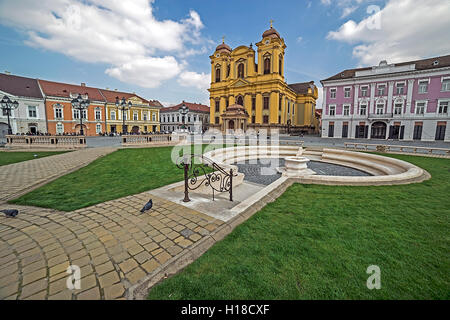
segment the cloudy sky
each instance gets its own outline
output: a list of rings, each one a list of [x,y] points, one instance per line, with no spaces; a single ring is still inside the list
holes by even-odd
[[[319,81],[345,69],[376,64],[385,58],[389,63],[450,54],[450,0],[284,0],[280,1],[240,0],[126,0],[0,0],[0,72],[7,71],[19,75],[72,83],[84,82],[91,86],[135,92],[149,99],[157,99],[166,105],[175,104],[183,100],[207,104],[210,79],[210,56],[224,35],[231,48],[261,41],[261,35],[269,26],[269,20],[274,19],[274,26],[284,38],[287,45],[286,56],[286,76],[288,83],[314,81],[320,87]]]

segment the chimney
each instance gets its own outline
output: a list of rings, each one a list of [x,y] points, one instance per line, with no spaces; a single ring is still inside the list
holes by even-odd
[[[81,85],[83,87],[87,86],[86,85],[86,84],[82,82]]]

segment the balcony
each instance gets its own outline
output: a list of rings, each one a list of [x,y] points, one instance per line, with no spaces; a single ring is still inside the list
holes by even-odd
[[[388,119],[393,118],[393,113],[387,113],[379,114],[373,113],[369,113],[368,119]]]

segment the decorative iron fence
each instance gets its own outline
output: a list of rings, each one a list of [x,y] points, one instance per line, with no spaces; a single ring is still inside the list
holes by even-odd
[[[184,202],[190,202],[189,194],[189,190],[195,190],[199,188],[203,185],[212,189],[213,201],[215,200],[215,192],[221,193],[224,192],[229,192],[229,200],[233,202],[233,177],[237,176],[231,167],[228,172],[227,169],[220,166],[212,160],[202,155],[191,154],[180,157],[177,161],[177,167],[184,170]]]

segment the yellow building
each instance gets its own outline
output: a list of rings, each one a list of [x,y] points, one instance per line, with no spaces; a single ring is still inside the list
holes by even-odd
[[[210,94],[210,127],[219,129],[223,131],[233,130],[235,131],[251,129],[257,130],[264,129],[278,129],[282,132],[302,131],[317,132],[318,124],[315,115],[316,100],[318,96],[318,90],[313,81],[305,83],[286,84],[284,76],[284,58],[286,46],[284,40],[272,26],[265,31],[260,42],[256,43],[257,51],[251,46],[240,46],[232,50],[224,41],[216,49],[211,58],[211,86],[209,90]]]
[[[100,90],[106,101],[106,127],[107,133],[123,133],[123,119],[125,119],[126,132],[131,133],[143,133],[160,131],[159,111],[162,106],[157,100],[150,101],[146,100],[134,94],[100,89]],[[132,106],[123,112],[120,107],[116,107],[116,100],[117,96],[121,101],[124,97],[127,105],[130,101]]]

